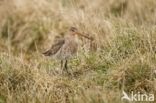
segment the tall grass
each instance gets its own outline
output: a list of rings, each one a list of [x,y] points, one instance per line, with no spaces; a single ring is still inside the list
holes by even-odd
[[[121,103],[122,91],[124,90],[130,93],[131,91],[145,93],[152,93],[156,94],[156,79],[155,81],[156,61],[156,4],[156,0],[75,0],[11,0],[2,0],[0,3],[0,103],[77,103]],[[45,57],[41,54],[44,50],[50,47],[53,42],[55,36],[67,34],[68,27],[75,26],[82,32],[84,32],[95,38],[94,42],[90,42],[80,37],[80,48],[78,57],[70,61],[70,71],[73,76],[63,75],[59,74],[60,70],[59,62]]]

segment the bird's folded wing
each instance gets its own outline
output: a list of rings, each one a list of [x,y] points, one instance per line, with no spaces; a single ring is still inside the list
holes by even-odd
[[[46,57],[47,56],[55,55],[60,49],[64,44],[65,43],[65,39],[63,38],[57,38],[57,39],[53,41],[55,42],[50,49],[43,53]]]

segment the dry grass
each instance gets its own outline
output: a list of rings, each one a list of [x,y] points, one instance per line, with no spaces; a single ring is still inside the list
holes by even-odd
[[[1,0],[0,3],[0,103],[121,103],[121,97],[123,88],[126,92],[135,91],[139,91],[143,93],[152,93],[156,94],[156,47],[156,0],[74,0],[7,0]],[[76,26],[80,31],[88,33],[96,39],[93,44],[89,43],[88,41],[81,38],[81,45],[78,58],[73,59],[70,63],[71,71],[74,75],[70,76],[58,74],[60,71],[58,62],[42,56],[41,52],[50,46],[55,36],[61,34],[65,34],[67,30],[71,26]],[[93,48],[96,44],[97,48]],[[88,46],[92,45],[91,48]]]

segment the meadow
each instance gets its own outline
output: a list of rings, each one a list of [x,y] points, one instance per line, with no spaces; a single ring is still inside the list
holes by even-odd
[[[0,0],[0,103],[128,103],[128,101],[122,101],[123,91],[129,94],[132,92],[149,93],[156,95],[156,0]],[[65,35],[71,26],[75,26],[82,32],[86,33],[94,38],[93,42],[79,37],[79,49],[78,56],[70,61],[69,65],[72,76],[60,74],[60,61],[43,56],[42,53],[53,44],[55,36],[61,35]],[[141,103],[147,103],[149,102],[138,102]],[[155,103],[154,101],[149,103]],[[130,102],[135,103],[135,101]]]

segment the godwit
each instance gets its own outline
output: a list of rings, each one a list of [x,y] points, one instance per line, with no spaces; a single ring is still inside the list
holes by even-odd
[[[67,73],[69,73],[68,70],[68,66],[67,64],[69,59],[71,58],[77,53],[78,49],[78,44],[76,36],[77,37],[76,35],[84,37],[88,39],[93,40],[93,38],[82,34],[83,33],[78,32],[78,29],[74,27],[71,27],[69,30],[69,34],[62,38],[58,38],[58,37],[53,41],[56,42],[52,45],[50,49],[43,53],[46,56],[50,56],[54,57],[59,60],[61,61],[61,67],[62,71],[65,70],[66,70]]]

